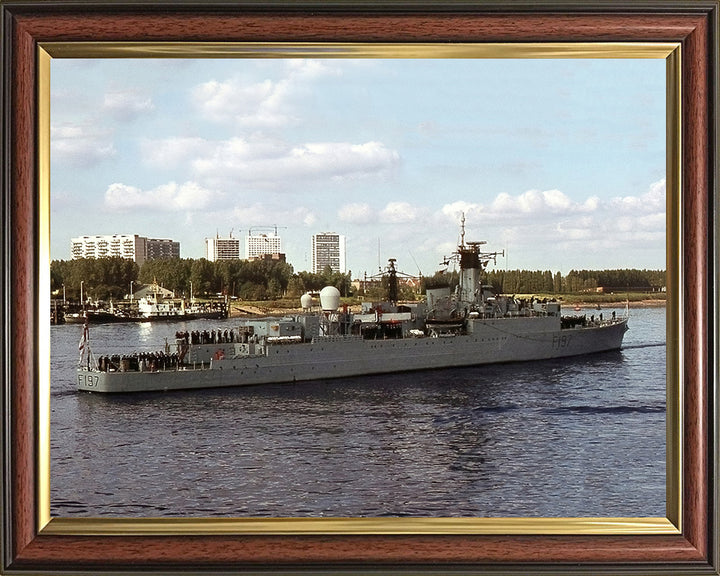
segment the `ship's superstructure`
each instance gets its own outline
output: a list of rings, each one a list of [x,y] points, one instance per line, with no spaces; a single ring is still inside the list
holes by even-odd
[[[620,349],[627,326],[627,317],[561,316],[560,302],[532,298],[522,299],[496,294],[492,287],[482,284],[482,275],[489,262],[494,261],[498,253],[481,251],[481,242],[464,242],[464,219],[459,247],[452,257],[460,266],[459,283],[456,289],[436,288],[427,291],[425,302],[405,304],[398,302],[396,269],[391,259],[388,268],[388,301],[365,303],[358,313],[340,305],[339,290],[328,286],[319,293],[319,307],[310,293],[301,298],[302,313],[284,316],[241,320],[232,330],[176,333],[175,344],[162,352],[129,356],[114,355],[91,358],[88,345],[84,349],[77,375],[77,385],[80,390],[103,392],[130,392],[218,387],[290,382],[427,369],[558,358]]]

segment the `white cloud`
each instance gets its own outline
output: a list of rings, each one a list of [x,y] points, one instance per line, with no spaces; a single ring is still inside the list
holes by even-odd
[[[312,142],[293,145],[277,140],[259,137],[249,138],[234,137],[226,140],[213,141],[195,137],[189,138],[147,139],[140,143],[144,162],[155,168],[187,170],[188,177],[207,187],[234,190],[260,187],[294,192],[299,181],[324,184],[330,181],[354,180],[374,176],[384,176],[394,170],[401,160],[399,154],[379,142],[368,142],[357,144],[346,142]]]
[[[299,212],[302,218],[302,221],[305,226],[308,227],[314,226],[318,220],[316,215],[311,211],[307,209],[302,208],[295,211]]]
[[[140,144],[142,156],[143,160],[151,165],[167,168],[172,168],[185,165],[191,159],[202,153],[208,147],[208,142],[202,138],[194,137],[180,137],[157,140],[144,139]]]
[[[662,249],[666,226],[665,203],[665,179],[650,185],[646,192],[633,196],[617,197],[602,202],[596,195],[575,201],[559,190],[540,191],[531,190],[516,196],[501,193],[486,204],[474,203],[460,200],[444,205],[440,212],[446,220],[459,223],[461,213],[465,213],[467,235],[503,247],[502,242],[510,242],[514,251],[529,252],[540,246],[561,252],[571,250],[576,254],[581,250],[589,253],[631,247],[635,249]],[[483,238],[474,237],[477,231],[482,232]]]
[[[558,223],[555,228],[558,238],[573,241],[581,240],[582,241],[592,238],[593,234],[592,227],[595,225],[593,219],[588,217],[575,220],[566,220]]]
[[[338,212],[338,217],[341,221],[358,224],[365,224],[371,222],[373,218],[373,212],[370,206],[366,203],[351,203],[341,206]]]
[[[342,142],[325,142],[323,143],[308,143],[292,149],[289,156],[285,161],[289,169],[306,174],[327,175],[339,179],[362,176],[387,171],[399,162],[399,154],[395,151],[389,150],[380,142],[369,142],[361,144],[354,144]]]
[[[380,217],[382,222],[391,223],[408,223],[418,220],[424,212],[420,207],[414,206],[407,202],[399,202],[389,202],[381,212]]]
[[[312,93],[312,82],[327,75],[341,75],[340,65],[314,60],[289,58],[286,62],[282,76],[277,79],[265,79],[261,81],[249,82],[242,78],[234,78],[223,81],[213,80],[199,84],[192,89],[192,100],[204,116],[213,122],[234,124],[240,127],[259,129],[264,128],[275,128],[299,122],[295,107],[299,97]]]
[[[114,211],[132,211],[138,209],[151,209],[156,212],[173,212],[180,211],[201,210],[206,208],[217,199],[218,194],[202,187],[195,182],[186,182],[179,185],[173,181],[149,190],[145,190],[132,186],[120,183],[112,183],[105,192],[105,207]]]
[[[665,212],[659,212],[643,216],[642,216],[637,219],[637,227],[641,229],[658,231],[659,230],[665,230],[667,221]]]
[[[452,203],[444,205],[441,209],[441,213],[449,220],[453,222],[459,222],[462,213],[467,217],[471,214],[480,216],[482,212],[483,208],[481,205],[464,201],[456,201]]]
[[[636,213],[665,212],[666,208],[666,179],[664,178],[652,184],[651,184],[647,192],[639,196],[614,197],[610,202],[611,206],[616,209],[623,212]]]
[[[131,120],[146,112],[152,111],[154,108],[153,100],[149,97],[141,94],[135,90],[107,92],[104,97],[103,110],[122,120]]]
[[[534,216],[543,213],[564,214],[592,211],[597,208],[598,199],[594,197],[589,198],[582,204],[573,201],[561,191],[557,190],[540,191],[536,190],[530,190],[518,196],[514,196],[504,193],[499,194],[492,203],[489,210],[490,214],[496,216],[525,214]]]
[[[192,162],[192,170],[196,179],[203,179],[215,186],[268,186],[274,188],[292,188],[299,181],[325,182],[329,179],[336,180],[355,179],[375,175],[382,175],[393,169],[399,163],[399,154],[377,142],[358,144],[340,142],[308,143],[292,146],[275,141],[263,140],[255,142],[237,138],[211,144]]]
[[[192,99],[206,118],[217,123],[231,122],[240,126],[249,127],[271,127],[282,126],[295,120],[284,108],[283,104],[285,88],[284,84],[266,80],[258,83],[248,84],[238,80],[231,80],[224,82],[213,80],[199,85],[192,90]]]
[[[295,81],[299,81],[312,80],[321,77],[330,75],[337,76],[341,75],[340,67],[331,62],[314,59],[289,58],[285,61],[287,70],[290,72],[290,78]]]
[[[288,205],[280,206],[274,205],[264,202],[254,202],[246,204],[235,203],[229,210],[223,210],[222,215],[227,216],[242,226],[248,227],[264,225],[272,226],[276,223],[286,223],[293,227],[300,222],[306,225],[312,225],[318,220],[312,209],[302,205],[292,206]],[[220,216],[217,212],[215,215]]]
[[[51,125],[51,156],[53,161],[75,167],[87,167],[112,157],[117,153],[112,141],[112,136],[108,131],[99,130],[76,124]]]

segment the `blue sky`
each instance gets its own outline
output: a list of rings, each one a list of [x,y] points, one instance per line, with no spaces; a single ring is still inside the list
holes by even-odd
[[[466,240],[486,240],[488,249],[506,251],[497,268],[558,269],[665,268],[665,61],[660,59],[625,60],[339,59],[236,59],[209,60],[53,59],[51,73],[51,258],[69,260],[71,236],[103,234],[134,234],[180,241],[182,257],[203,258],[206,237],[232,235],[242,239],[252,227],[277,226],[288,260],[297,271],[310,269],[310,236],[329,230],[347,235],[347,264],[355,277],[374,273],[392,257],[403,272],[433,274],[457,243],[460,213],[466,213]]]

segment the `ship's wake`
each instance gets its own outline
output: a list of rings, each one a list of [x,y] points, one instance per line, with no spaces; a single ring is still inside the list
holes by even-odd
[[[659,342],[655,343],[650,343],[638,344],[626,346],[622,346],[622,350],[635,349],[645,348],[658,347],[665,347],[667,343],[663,342]]]

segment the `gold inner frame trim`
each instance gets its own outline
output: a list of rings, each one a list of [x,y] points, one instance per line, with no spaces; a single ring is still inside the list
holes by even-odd
[[[511,58],[516,59],[567,58],[666,58],[680,45],[676,43],[589,42],[567,43],[454,43],[450,44],[430,43],[404,44],[376,43],[295,43],[189,42],[185,43],[173,42],[141,43],[135,42],[47,42],[40,45],[51,57],[62,58],[408,58]]]
[[[681,533],[682,503],[682,356],[680,333],[683,321],[681,286],[682,271],[681,156],[681,47],[679,43],[584,43],[462,44],[224,43],[47,42],[39,44],[37,60],[38,86],[37,98],[38,144],[36,163],[38,174],[38,254],[39,260],[37,300],[38,397],[37,496],[39,533],[53,535],[185,535],[404,534],[610,535],[631,534],[677,534]],[[602,58],[606,59],[647,58],[666,60],[667,160],[667,241],[666,245],[668,282],[667,321],[667,403],[666,518],[491,518],[195,518],[50,518],[50,312],[47,304],[50,300],[50,80],[52,58],[518,58]]]
[[[325,535],[329,533],[353,535],[362,534],[397,535],[436,535],[447,534],[462,535],[501,534],[505,535],[620,534],[679,534],[677,528],[665,518],[557,518],[260,518],[230,519],[191,518],[169,519],[131,519],[127,518],[109,519],[84,519],[60,518],[54,519],[43,530],[43,534],[58,535],[206,535]]]

